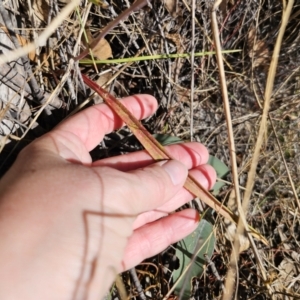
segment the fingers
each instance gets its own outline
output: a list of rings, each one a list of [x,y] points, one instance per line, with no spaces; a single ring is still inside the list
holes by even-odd
[[[184,188],[182,188],[167,202],[161,206],[154,210],[150,211],[144,213],[139,215],[136,219],[133,226],[134,229],[138,228],[165,216],[174,211],[179,207],[185,204],[193,199],[195,197],[189,191]],[[212,188],[216,180],[216,173],[213,167],[209,165],[202,165],[194,169],[189,172],[204,188],[208,189]]]
[[[175,159],[181,162],[189,169],[193,168],[200,165],[207,163],[209,156],[208,151],[205,146],[199,143],[194,142],[192,143],[185,143],[169,146],[165,146],[170,155]],[[147,151],[140,151],[136,152],[123,155],[100,160],[93,163],[94,166],[108,166],[125,172],[137,169],[138,168],[143,168],[155,162]]]
[[[110,132],[123,126],[124,124],[120,118],[105,104],[100,104],[88,108],[63,122],[55,128],[52,132],[62,131],[69,133],[71,137],[74,135],[78,137],[79,141],[85,145],[87,151],[91,151],[102,139],[104,135],[110,133]],[[123,99],[122,102],[133,115],[139,120],[148,117],[156,111],[157,107],[157,102],[155,98],[149,95],[135,95]],[[67,138],[66,134],[63,135]],[[55,137],[54,133],[53,137]]]
[[[199,219],[199,213],[192,209],[188,209],[173,214],[156,222],[148,224],[136,230],[129,239],[125,252],[123,263],[123,271],[130,269],[145,259],[150,257],[162,251],[172,244],[180,240],[189,234],[197,228]]]
[[[161,207],[165,203],[169,201],[182,187],[187,177],[188,171],[186,167],[181,163],[175,160],[169,160],[167,161],[162,161],[151,165],[144,168],[128,172],[122,172],[111,168],[103,167],[94,167],[93,170],[98,173],[98,177],[101,178],[101,184],[106,187],[104,191],[104,199],[110,200],[107,204],[110,208],[111,212],[118,212],[130,215],[135,215]]]
[[[161,206],[170,200],[182,187],[188,175],[188,170],[181,162],[174,160],[170,160],[153,164],[145,168],[136,170],[129,172],[134,179],[136,191],[135,189],[136,198],[132,200],[134,204],[136,213],[139,213],[155,209]],[[132,184],[131,188],[135,186]]]
[[[211,189],[216,181],[216,173],[213,167],[204,164],[209,160],[209,154],[207,149],[203,144],[193,142],[195,143],[184,143],[165,147],[172,157],[185,165],[189,169],[194,169],[189,173],[199,181],[204,188]],[[105,165],[122,171],[130,171],[139,168],[143,168],[150,164],[152,164],[154,161],[147,151],[139,151],[137,152],[105,159],[98,161],[93,164],[99,166]],[[163,206],[159,207],[153,211],[146,212],[138,216],[134,224],[134,228],[137,228],[147,223],[158,219],[175,210],[194,198],[186,189],[182,188],[179,192],[166,203]]]

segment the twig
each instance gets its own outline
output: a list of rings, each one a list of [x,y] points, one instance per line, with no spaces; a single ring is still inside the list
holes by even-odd
[[[31,90],[29,86],[22,75],[22,74],[18,73],[15,69],[10,67],[8,64],[3,64],[0,68],[0,81],[19,94],[21,90],[24,94],[24,97],[30,100],[32,100],[32,95]],[[44,95],[44,99],[40,102],[43,104],[46,102],[51,106],[55,108],[61,108],[64,104],[63,100],[62,102],[58,97],[51,97],[51,101],[47,102],[48,98],[50,97],[49,93],[46,92]]]
[[[24,56],[21,58],[24,63],[24,66],[25,70],[28,74],[29,80],[29,84],[31,87],[34,98],[39,102],[41,102],[44,98],[42,89],[40,87],[37,83],[35,77],[32,72],[31,67],[29,60],[27,56]],[[36,23],[36,17],[33,11],[30,0],[27,0],[28,7],[29,11],[29,15],[31,19],[32,26],[33,28],[37,28]],[[40,50],[38,47],[34,50],[37,55],[38,64],[40,67],[40,63],[39,54]],[[32,30],[33,38],[35,41],[37,37],[38,36],[36,30]],[[48,108],[44,109],[48,115],[51,115],[51,110]],[[38,71],[41,81],[42,83],[42,75],[40,71]],[[15,47],[18,48],[20,47]]]
[[[278,137],[277,133],[274,126],[272,119],[270,114],[268,114],[270,123],[274,133],[275,134],[276,142],[278,146],[282,160],[283,162],[288,176],[292,190],[296,201],[296,203],[298,207],[298,211],[300,211],[300,204],[299,200],[295,187],[294,183],[292,178],[283,153]]]
[[[224,291],[225,289],[225,287],[221,278],[214,263],[209,257],[207,254],[204,254],[204,258],[207,263],[208,267],[209,265],[213,274],[221,285],[222,290]]]
[[[38,37],[35,41],[24,46],[13,51],[9,52],[9,55],[4,54],[0,55],[0,65],[4,64],[5,63],[13,61],[19,58],[20,57],[25,55],[33,51],[38,47],[43,46],[46,44],[47,40],[61,23],[64,21],[75,8],[79,4],[80,0],[72,0],[62,9],[60,13]]]
[[[89,54],[90,49],[93,49],[99,42],[102,38],[104,38],[107,33],[116,26],[123,20],[128,17],[131,13],[132,12],[138,10],[143,7],[148,3],[147,0],[136,0],[131,6],[120,14],[117,18],[110,22],[107,26],[103,28],[101,32],[94,40],[86,50],[85,50],[75,58],[75,62],[83,58],[87,55]]]
[[[139,295],[138,297],[142,300],[147,300],[146,296],[145,295],[142,287],[136,272],[136,269],[135,268],[131,268],[129,271],[132,278],[134,284],[136,288]]]
[[[194,68],[194,62],[195,54],[194,56],[195,48],[195,11],[196,9],[195,0],[192,0],[192,8],[191,12],[192,18],[192,23],[191,50],[191,80],[190,99],[190,141],[193,141],[193,137],[194,117],[194,108],[193,110],[194,102],[194,81],[195,77]]]
[[[32,100],[31,90],[28,84],[22,74],[21,74],[11,66],[7,64],[3,64],[0,68],[0,81],[16,92],[20,92],[20,90],[24,91],[24,97],[29,99]]]
[[[140,48],[136,41],[136,38],[132,35],[123,21],[120,21],[120,24],[126,33],[129,38],[132,39],[132,43],[137,50],[141,49]],[[109,6],[109,9],[111,13],[114,16],[112,17],[117,17],[118,15],[115,11],[113,6]]]
[[[40,102],[44,99],[43,93],[38,85],[31,68],[28,57],[26,56],[22,56],[24,57],[21,57],[22,64],[27,75],[29,79],[29,83],[33,97],[39,102]],[[12,41],[16,49],[20,49],[20,44],[15,33],[12,29],[14,27],[8,14],[8,13],[4,7],[2,1],[0,1],[0,12],[1,14],[6,27],[8,30]]]
[[[67,80],[67,85],[70,93],[70,97],[72,101],[75,101],[77,99],[73,83],[73,82],[70,75]],[[61,46],[59,49],[59,54],[62,64],[61,68],[64,70],[66,70],[67,66],[67,61],[64,54]],[[60,28],[58,27],[56,30],[57,39],[60,40],[61,40]],[[59,10],[57,2],[54,3],[54,8],[57,15],[59,14]]]
[[[219,37],[219,32],[217,22],[216,11],[222,0],[216,0],[213,7],[212,14],[212,26],[217,56],[221,86],[224,107],[228,133],[230,154],[235,195],[239,214],[239,218],[238,225],[234,241],[234,248],[231,254],[231,260],[228,272],[231,275],[227,277],[225,284],[226,288],[223,297],[224,300],[229,300],[232,296],[234,281],[232,277],[237,274],[236,263],[238,260],[240,244],[238,236],[243,235],[244,231],[249,232],[249,227],[246,220],[245,213],[247,210],[248,206],[242,207],[241,197],[240,196],[238,174],[236,156],[236,152],[234,140],[228,95],[223,60],[221,52],[221,45]],[[248,234],[251,245],[262,274],[266,282],[266,272],[257,250],[256,246],[252,237]]]
[[[122,280],[121,275],[117,274],[116,273],[115,284],[117,289],[120,297],[120,300],[127,300],[128,298],[127,292],[125,288],[124,284]],[[116,271],[113,267],[113,271],[116,272]]]
[[[264,103],[263,112],[256,144],[255,147],[249,172],[242,206],[244,211],[247,210],[250,198],[254,184],[254,180],[259,159],[261,149],[263,141],[263,137],[267,129],[267,123],[268,113],[270,108],[270,104],[274,82],[278,61],[281,46],[283,37],[291,12],[295,0],[289,0],[288,5],[284,0],[283,2],[282,21],[274,49],[271,62],[269,69],[267,81],[264,98]],[[232,293],[233,285],[229,283],[232,282],[232,277],[231,280],[226,280],[227,296],[222,299],[230,299]],[[260,256],[255,255],[257,260],[258,260],[261,271],[263,271],[264,269]],[[264,281],[267,282],[267,276],[266,278],[265,270],[262,274]],[[239,222],[238,227],[238,232],[242,227],[242,222]],[[266,284],[270,292],[271,292],[271,288],[269,284]],[[251,242],[251,238],[248,234],[250,242]]]
[[[201,28],[203,35],[205,35],[206,38],[211,44],[212,42],[211,38],[207,32],[208,31],[204,29],[206,28],[203,28],[200,21],[196,18],[195,19],[195,20],[198,26]],[[191,12],[191,8],[187,2],[186,0],[182,0],[182,1],[189,12]]]
[[[119,71],[115,73],[105,85],[105,87],[106,87],[112,83],[113,81],[114,80],[127,68],[132,64],[133,64],[133,61],[129,61],[131,62],[127,62],[125,65],[121,67]],[[138,51],[134,57],[134,58],[138,58],[140,54],[144,51],[146,47],[141,48],[139,51]]]
[[[264,134],[267,129],[267,121],[268,113],[270,108],[270,104],[276,71],[282,40],[288,21],[291,11],[293,6],[294,0],[289,0],[287,7],[283,10],[282,15],[282,22],[277,38],[273,53],[268,75],[267,81],[264,98],[264,103],[263,112],[256,144],[255,147],[254,152],[246,186],[246,193],[245,191],[243,206],[247,206],[252,192],[256,170],[259,159],[260,150],[262,145],[263,139]]]
[[[78,11],[78,13],[80,17],[80,21],[81,27],[78,36],[77,41],[76,41],[73,53],[73,56],[77,55],[78,50],[80,42],[82,38],[82,34],[83,34],[85,29],[85,25],[87,21],[92,5],[91,1],[84,9],[82,19],[79,13]],[[81,84],[83,93],[86,95],[86,89],[83,81],[78,63],[77,61],[74,65],[76,70],[77,75],[78,73],[78,77],[80,84]]]
[[[168,152],[146,129],[130,112],[123,104],[96,83],[86,76],[87,75],[82,74],[85,83],[102,97],[104,101],[126,124],[140,142],[154,159],[158,161],[172,158]],[[238,218],[231,210],[224,206],[197,181],[193,176],[189,174],[184,185],[184,187],[194,195],[202,199],[208,205],[230,221],[237,223]],[[268,245],[266,239],[255,230],[249,226],[251,233],[254,236],[264,243]]]
[[[152,5],[149,3],[147,4],[150,5],[155,17],[155,20],[160,31],[160,35],[162,36],[165,48],[166,54],[168,55],[170,54],[167,40],[166,39],[162,25],[161,25],[162,23],[156,10],[157,9],[153,9]],[[165,105],[169,104],[171,99],[171,85],[170,81],[167,81],[166,87],[164,91],[164,95],[168,97],[167,102],[164,101],[164,99],[161,99],[162,103]],[[169,60],[167,61],[168,67],[168,77],[171,78],[172,78],[172,74],[171,61]]]
[[[58,94],[65,83],[70,73],[73,68],[74,61],[72,59],[71,61],[66,72],[62,78],[61,82],[60,82],[52,93],[47,100],[41,107],[37,112],[35,116],[31,121],[28,127],[21,137],[20,138],[21,141],[26,135],[32,127],[36,122],[37,119],[41,114],[44,110],[47,105],[57,97],[57,93]],[[0,166],[0,169],[4,166],[7,160],[13,153],[17,147],[18,145],[18,143],[16,143],[16,144],[10,152],[8,156],[4,159]]]

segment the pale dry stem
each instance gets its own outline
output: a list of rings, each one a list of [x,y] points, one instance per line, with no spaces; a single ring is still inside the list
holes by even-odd
[[[38,36],[37,40],[13,51],[9,52],[9,55],[0,55],[0,65],[4,64],[5,63],[13,61],[27,54],[32,51],[34,51],[38,47],[43,46],[46,44],[47,40],[55,31],[60,25],[79,4],[81,2],[78,0],[72,0],[62,9],[60,14],[54,19],[53,20],[42,33],[42,34]]]
[[[255,178],[257,165],[259,160],[260,153],[263,142],[263,138],[267,128],[267,119],[270,105],[274,82],[282,40],[290,15],[293,6],[294,0],[289,0],[287,7],[283,10],[282,17],[282,21],[272,57],[272,59],[269,70],[265,92],[264,101],[263,114],[261,119],[259,131],[256,144],[254,150],[252,161],[248,175],[248,178],[242,206],[242,211],[246,212],[248,208],[248,204],[251,196]],[[226,293],[223,298],[224,300],[228,300],[232,298],[234,278],[227,277],[226,284]],[[270,293],[272,290],[270,286],[267,282],[267,278],[265,270],[263,265],[262,260],[257,251],[255,251],[256,255],[256,258],[259,263],[260,268],[264,281],[265,281]],[[244,222],[242,224],[242,217],[238,224],[238,228],[237,233],[234,244],[235,251],[238,246],[238,233],[243,232]],[[232,252],[231,261],[238,259]],[[255,243],[251,243],[253,250],[257,247],[253,248],[254,244]],[[248,236],[251,242],[250,234]],[[229,270],[228,273],[232,271]],[[236,272],[231,272],[234,274]]]
[[[222,54],[216,15],[216,10],[222,1],[217,0],[213,6],[212,15],[212,23],[215,45],[217,53],[217,58],[219,70],[222,94],[227,125],[227,129],[229,138],[229,144],[233,179],[236,199],[239,216],[239,220],[234,242],[234,248],[231,255],[231,260],[225,285],[225,292],[223,296],[223,300],[230,300],[233,293],[234,279],[237,275],[237,263],[239,255],[240,244],[239,237],[244,231],[249,232],[249,230],[245,214],[248,209],[248,202],[244,200],[242,205],[239,188],[238,173],[237,166],[236,155],[230,110],[228,96],[225,73]],[[263,277],[266,282],[267,279],[266,272],[256,246],[252,237],[248,233],[248,237],[250,242]]]

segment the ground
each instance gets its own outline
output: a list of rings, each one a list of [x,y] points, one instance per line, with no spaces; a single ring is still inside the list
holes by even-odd
[[[299,219],[300,145],[299,141],[300,117],[299,101],[300,87],[300,1],[295,1],[281,42],[277,70],[270,71],[274,61],[272,57],[282,24],[282,16],[291,1],[257,1],[223,0],[216,11],[218,31],[222,49],[229,51],[221,55],[225,67],[226,87],[232,122],[226,122],[220,79],[220,64],[212,51],[216,50],[212,28],[212,13],[213,1],[196,0],[194,4],[188,0],[172,1],[156,1],[133,13],[108,33],[94,54],[96,60],[151,56],[159,54],[175,54],[173,58],[96,64],[81,63],[70,72],[68,68],[72,57],[77,55],[87,44],[84,37],[80,38],[82,31],[92,40],[106,24],[132,4],[123,0],[111,2],[81,3],[77,11],[72,11],[59,27],[53,27],[53,33],[48,41],[17,63],[3,64],[0,71],[1,137],[1,175],[10,166],[19,150],[35,138],[48,131],[68,115],[100,101],[100,98],[90,97],[91,91],[82,84],[80,72],[90,76],[114,95],[118,97],[139,93],[149,93],[157,98],[160,106],[156,114],[143,123],[150,132],[175,136],[183,140],[192,140],[201,142],[207,146],[211,154],[221,160],[231,169],[232,165],[229,148],[228,127],[232,128],[236,151],[237,172],[242,200],[253,160],[258,160],[249,204],[245,214],[249,225],[257,229],[268,241],[268,246],[254,239],[255,249],[246,242],[238,262],[238,275],[234,281],[237,299],[300,299],[299,284]],[[0,50],[5,53],[26,44],[35,39],[66,6],[69,1],[43,0],[26,1],[20,0],[9,0],[0,4],[1,38]],[[216,241],[212,257],[206,261],[204,273],[198,280],[194,299],[221,299],[223,294],[221,282],[225,283],[233,245],[228,232],[228,224],[215,213],[212,214]],[[148,299],[162,299],[171,287],[161,265],[166,264],[166,252],[137,267],[137,276]],[[141,147],[125,128],[108,136],[92,153],[93,159],[137,150]],[[273,72],[275,76],[266,123],[258,156],[254,155],[262,120],[265,101],[269,101],[266,91],[268,77]],[[235,196],[232,185],[234,175],[231,170],[225,179],[226,183],[218,195],[218,199],[235,210]],[[122,275],[126,288],[132,299],[137,298],[138,293],[131,277],[127,273]],[[194,53],[195,57],[179,58],[176,54]],[[256,255],[260,257],[264,271],[259,268]],[[113,299],[120,299],[117,290],[113,289]],[[195,19],[190,13],[194,5]]]

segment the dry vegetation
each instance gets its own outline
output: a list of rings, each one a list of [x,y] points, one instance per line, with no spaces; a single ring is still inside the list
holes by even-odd
[[[118,97],[139,93],[150,93],[158,99],[160,107],[156,114],[145,122],[150,132],[171,134],[189,141],[191,134],[194,140],[204,143],[212,154],[231,167],[227,129],[219,80],[219,67],[215,55],[208,55],[192,58],[159,59],[92,66],[85,65],[73,66],[74,73],[67,68],[70,60],[85,43],[83,38],[77,49],[75,44],[80,39],[81,29],[85,28],[90,39],[113,18],[131,4],[127,0],[117,0],[96,6],[84,1],[78,9],[82,22],[75,11],[58,27],[53,29],[53,34],[46,44],[31,52],[28,59],[19,59],[18,63],[5,64],[0,67],[1,145],[1,175],[5,172],[21,148],[35,138],[48,131],[72,112],[101,101],[88,96],[92,93],[82,85],[80,70],[106,86],[107,90]],[[251,246],[241,252],[238,264],[238,276],[234,282],[237,299],[300,299],[300,255],[299,251],[300,231],[299,201],[300,175],[300,71],[300,1],[295,1],[281,45],[268,118],[255,176],[254,186],[246,216],[248,223],[268,239],[269,247],[255,241],[257,252],[266,271],[267,281],[263,279]],[[241,50],[223,55],[232,123],[237,157],[238,177],[242,199],[252,159],[262,116],[267,78],[273,52],[280,28],[284,1],[259,1],[223,0],[217,12],[219,36],[223,50]],[[166,0],[165,4],[161,1],[153,1],[150,6],[136,12],[110,32],[101,46],[93,55],[98,59],[130,57],[169,53],[175,54],[211,51],[215,50],[211,25],[212,1],[195,0],[195,20],[191,16],[192,1],[188,0]],[[3,2],[0,17],[0,49],[5,53],[36,38],[66,4],[54,0],[8,0]],[[138,275],[148,299],[162,299],[169,289],[160,266],[165,258],[161,255],[151,260],[156,266],[145,264],[139,267]],[[140,146],[125,128],[109,136],[91,153],[94,159],[136,150]],[[227,225],[215,214],[215,224],[217,241],[212,261],[221,279],[225,281],[233,243],[226,238]],[[223,292],[212,268],[208,266],[200,280],[194,299],[221,299]],[[232,195],[232,175],[228,175],[227,183],[218,198],[226,204]],[[136,289],[128,275],[124,273],[125,285],[131,291],[132,299],[138,299]],[[60,81],[66,73],[65,82]],[[8,16],[11,24],[5,23]],[[194,22],[195,34],[191,31]],[[113,299],[118,299],[116,291]]]

